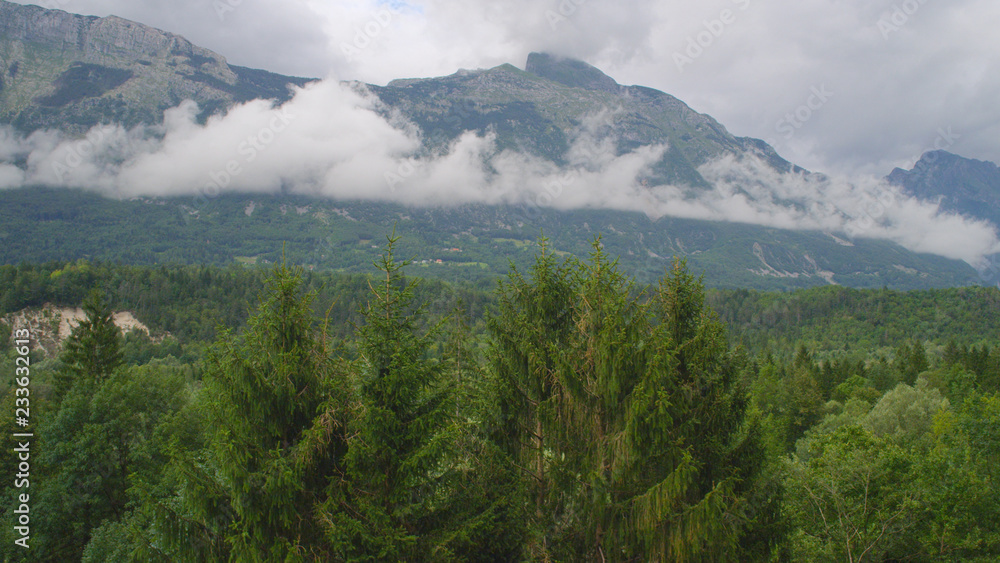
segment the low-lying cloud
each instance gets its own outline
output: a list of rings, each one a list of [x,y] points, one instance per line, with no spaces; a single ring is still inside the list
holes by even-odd
[[[411,205],[502,204],[559,209],[604,208],[642,212],[654,217],[668,216],[747,223],[784,229],[825,231],[843,236],[891,240],[910,250],[964,260],[977,267],[988,254],[1000,252],[1000,240],[992,224],[941,211],[935,203],[916,200],[878,178],[828,177],[778,172],[752,155],[730,155],[705,164],[699,170],[712,189],[651,183],[653,167],[669,148],[665,145],[647,146],[619,155],[613,138],[614,108],[587,118],[573,134],[563,167],[523,152],[499,149],[492,131],[468,131],[434,154],[427,151],[419,129],[386,107],[358,83],[346,84],[330,79],[297,89],[293,98],[280,107],[266,100],[249,101],[199,125],[197,104],[189,101],[167,111],[162,124],[127,130],[114,124],[95,127],[83,138],[69,138],[57,131],[39,131],[23,137],[9,128],[0,129],[0,189],[39,185],[88,189],[114,198],[186,196],[208,200],[224,192],[306,194],[329,198],[392,201]]]

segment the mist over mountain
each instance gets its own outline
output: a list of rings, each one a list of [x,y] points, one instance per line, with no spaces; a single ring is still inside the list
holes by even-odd
[[[991,162],[969,159],[944,151],[932,151],[924,154],[911,170],[895,169],[887,176],[889,182],[904,188],[907,193],[919,198],[939,202],[942,209],[989,221],[1000,226],[1000,167]]]
[[[93,18],[0,1],[0,122],[0,189],[39,186],[87,189],[113,198],[184,197],[207,202],[225,193],[304,196],[343,201],[373,201],[419,207],[477,205],[500,206],[513,210],[503,224],[521,229],[543,210],[570,211],[587,209],[642,213],[656,226],[663,217],[759,227],[756,241],[738,251],[767,264],[759,249],[774,243],[772,229],[816,232],[842,248],[863,239],[880,239],[917,253],[930,253],[978,266],[1000,246],[994,225],[882,179],[830,177],[806,171],[783,159],[764,141],[732,135],[712,117],[696,112],[673,96],[651,88],[621,85],[587,62],[532,52],[522,70],[507,63],[490,69],[462,70],[446,77],[400,79],[381,86],[327,79],[309,80],[228,65],[222,56],[196,46],[178,36],[115,17]],[[817,250],[796,253],[794,272],[761,266],[762,276],[801,274],[829,284],[861,268],[840,262],[839,272],[815,266]],[[974,278],[972,269],[964,265],[955,269],[952,284]],[[896,262],[877,265],[883,271],[922,271]]]

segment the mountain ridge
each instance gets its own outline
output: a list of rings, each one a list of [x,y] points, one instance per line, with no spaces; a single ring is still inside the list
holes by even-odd
[[[939,202],[942,209],[988,221],[1000,229],[1000,166],[992,162],[966,158],[943,150],[927,151],[916,163],[911,170],[896,168],[885,178],[891,183],[902,187],[907,193],[923,200]]]
[[[100,123],[119,123],[127,128],[162,121],[164,111],[189,98],[199,103],[201,121],[249,99],[266,98],[283,102],[289,98],[288,83],[300,86],[313,80],[231,65],[219,54],[196,45],[181,36],[115,16],[83,16],[0,0],[0,120],[24,132],[53,127],[79,136]],[[518,148],[560,164],[570,139],[584,117],[602,112],[614,115],[613,135],[619,155],[650,144],[667,144],[667,152],[654,169],[650,181],[708,187],[697,167],[723,154],[759,156],[776,169],[801,171],[762,140],[734,136],[712,117],[695,111],[668,93],[640,86],[623,86],[597,68],[582,61],[540,53],[530,53],[522,70],[510,64],[473,71],[459,71],[449,76],[395,80],[384,86],[366,85],[369,90],[424,129],[442,133],[429,141],[429,149],[438,149],[468,130],[498,132],[500,148]],[[445,124],[436,122],[442,99],[463,110],[449,112]]]
[[[461,70],[448,76],[394,80],[383,86],[368,86],[387,105],[397,110],[427,133],[433,148],[441,149],[468,130],[497,132],[499,148],[522,149],[561,165],[575,130],[589,117],[604,114],[614,125],[604,136],[613,138],[619,155],[643,146],[666,144],[667,152],[655,167],[649,182],[677,183],[695,187],[709,186],[697,168],[715,158],[728,154],[758,156],[778,171],[808,172],[784,159],[763,140],[734,136],[711,116],[697,112],[676,97],[661,91],[641,86],[622,86],[596,68],[582,61],[539,53],[530,53],[523,71],[507,63],[489,69]]]
[[[807,172],[785,160],[763,140],[734,136],[711,116],[697,112],[670,94],[642,86],[624,86],[587,62],[532,52],[521,69],[507,63],[488,69],[462,70],[445,77],[397,79],[384,86],[362,85],[382,101],[380,111],[395,112],[420,129],[426,155],[443,154],[455,139],[469,132],[494,134],[498,150],[513,149],[565,166],[568,148],[582,129],[621,156],[651,145],[668,147],[643,182],[711,189],[699,168],[721,157],[759,157],[777,172]],[[95,18],[0,1],[0,120],[24,132],[49,126],[79,136],[95,124],[113,122],[129,127],[161,122],[164,110],[190,98],[200,104],[202,121],[249,99],[288,100],[290,84],[302,86],[311,80],[229,65],[223,56],[194,45],[182,37],[116,17]],[[542,227],[585,238],[609,231],[622,240],[607,239],[643,277],[666,266],[670,255],[696,257],[716,283],[789,288],[834,283],[912,287],[967,284],[976,274],[966,263],[918,255],[888,241],[847,241],[832,233],[788,231],[764,226],[637,215],[606,210],[540,211],[539,220],[523,220],[524,210],[511,208],[472,208],[446,213],[427,212],[421,228],[435,230],[430,247],[477,229],[485,216],[493,226],[481,235],[486,240],[532,240]],[[237,197],[238,202],[192,210],[179,199],[159,203],[174,210],[172,217],[152,217],[151,207],[127,205],[119,210],[162,222],[162,235],[145,242],[151,248],[131,247],[124,255],[152,261],[173,257],[166,241],[188,236],[173,223],[181,219],[185,228],[200,225],[209,241],[254,206]],[[79,221],[104,221],[124,204],[87,199],[88,213],[63,208],[73,198],[66,192],[32,193],[30,187],[0,195],[7,205],[21,209],[33,197],[50,206],[31,226],[40,242],[58,240]],[[71,245],[82,256],[102,255],[127,233],[148,232],[150,227],[116,219],[96,238]],[[267,241],[257,241],[250,250],[239,239],[228,239],[212,260],[236,260],[263,254]],[[366,237],[386,224],[375,211],[405,215],[391,207],[354,203],[352,209],[368,210]],[[338,210],[325,210],[317,222],[302,226],[308,238],[317,238]],[[486,259],[468,262],[495,266],[491,252],[505,252],[505,242],[478,246]],[[566,238],[562,246],[587,253],[578,240]],[[590,228],[596,213],[605,227]],[[0,239],[11,240],[9,228],[3,227]],[[282,214],[273,220],[290,221],[292,216]],[[321,259],[315,267],[333,267]],[[30,246],[16,249],[31,254]]]
[[[24,132],[53,127],[79,136],[100,123],[119,123],[128,128],[162,121],[164,111],[189,98],[199,103],[202,120],[239,102],[257,98],[289,99],[287,84],[303,85],[312,79],[286,77],[265,71],[230,65],[222,55],[196,45],[181,36],[115,16],[102,17],[78,15],[31,5],[22,5],[0,0],[0,120]]]

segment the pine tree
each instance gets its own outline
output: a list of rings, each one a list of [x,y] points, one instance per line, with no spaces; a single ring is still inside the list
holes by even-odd
[[[441,364],[425,358],[436,330],[419,334],[416,323],[422,310],[413,308],[413,284],[404,279],[401,270],[408,262],[397,262],[393,254],[398,238],[393,233],[377,266],[383,273],[382,279],[372,287],[371,300],[364,312],[365,324],[359,331],[361,410],[351,427],[352,434],[345,460],[347,467],[347,494],[339,506],[331,503],[327,506],[330,522],[326,527],[328,533],[349,560],[407,561],[448,559],[446,538],[442,537],[438,501],[439,485],[450,443],[451,419],[454,413],[452,394],[444,381]]]
[[[99,291],[94,290],[81,305],[86,316],[73,330],[64,346],[64,350],[60,358],[64,366],[55,376],[55,394],[58,401],[78,380],[99,383],[109,378],[111,374],[123,364],[121,331],[114,323],[112,311],[106,305]]]
[[[314,328],[310,305],[312,294],[302,295],[301,273],[280,265],[267,281],[259,308],[241,337],[225,332],[207,355],[201,408],[208,434],[206,450],[175,458],[174,464],[183,484],[176,500],[159,504],[159,525],[165,540],[164,556],[189,560],[221,558],[250,561],[324,561],[332,558],[334,552],[324,533],[318,507],[339,494],[341,463],[345,450],[345,427],[351,408],[347,378],[339,374],[324,334]]]
[[[548,558],[547,531],[555,526],[556,512],[549,507],[549,497],[557,494],[549,464],[558,460],[557,435],[550,433],[556,416],[556,403],[561,392],[555,375],[561,351],[567,346],[572,324],[572,302],[576,291],[570,262],[558,263],[544,236],[540,241],[540,252],[530,271],[531,279],[527,280],[513,266],[507,280],[498,284],[496,307],[486,320],[492,338],[488,355],[497,401],[497,425],[494,438],[523,474],[532,507],[528,551],[536,559]]]
[[[736,386],[742,360],[729,352],[721,325],[705,312],[703,287],[679,263],[645,306],[631,284],[604,255],[597,240],[589,264],[556,264],[545,248],[537,259],[530,284],[514,272],[509,283],[501,286],[499,306],[489,322],[493,339],[492,366],[508,407],[505,442],[529,480],[536,507],[535,538],[528,551],[537,559],[629,561],[638,560],[715,560],[769,551],[767,534],[758,533],[776,520],[776,506],[753,496],[759,487],[763,453],[757,426],[746,418],[746,393]]]

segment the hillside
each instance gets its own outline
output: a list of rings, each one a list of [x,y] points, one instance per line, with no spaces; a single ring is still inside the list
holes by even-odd
[[[370,202],[322,200],[302,196],[226,194],[218,198],[142,198],[120,202],[82,192],[32,186],[0,193],[2,261],[98,259],[138,264],[275,262],[283,244],[296,260],[313,268],[355,272],[370,271],[370,262],[363,254],[398,222],[405,248],[421,261],[421,274],[448,279],[469,279],[487,283],[504,272],[509,260],[526,265],[528,244],[544,232],[561,251],[584,257],[597,234],[627,270],[645,283],[657,278],[674,256],[685,257],[710,286],[786,289],[832,284],[907,289],[964,285],[978,281],[976,273],[964,262],[911,252],[896,243],[817,231],[796,231],[732,222],[693,220],[602,209],[599,204],[576,210],[480,205],[422,208]],[[600,70],[581,61],[532,52],[522,70],[508,64],[441,77],[395,80],[384,86],[366,85],[382,104],[376,109],[417,129],[423,144],[417,157],[435,158],[465,132],[495,136],[497,152],[509,148],[559,165],[588,166],[587,154],[575,154],[581,135],[590,147],[609,147],[617,155],[662,145],[668,149],[639,176],[637,190],[667,182],[694,198],[713,189],[699,168],[721,157],[763,159],[775,173],[809,174],[783,159],[763,141],[731,135],[722,124],[666,93],[645,87],[621,85]],[[199,103],[201,120],[254,98],[288,99],[288,86],[308,81],[229,65],[224,58],[177,35],[116,17],[86,17],[0,1],[0,121],[26,133],[42,128],[61,129],[65,135],[78,136],[95,124],[154,125],[163,120],[163,110],[190,98]],[[734,185],[730,199],[769,189],[750,180],[747,186]],[[769,196],[768,203],[799,213],[807,204]],[[25,168],[31,156],[18,155],[7,165]],[[295,192],[294,186],[280,186],[283,194]],[[153,126],[148,142],[159,143]]]
[[[116,122],[128,127],[161,122],[165,110],[189,98],[199,103],[203,118],[226,109],[235,103],[258,98],[288,99],[287,84],[305,84],[307,79],[282,76],[264,71],[229,65],[221,55],[194,45],[182,37],[114,16],[103,18],[79,16],[59,10],[49,10],[36,6],[16,4],[0,0],[0,122],[9,123],[25,133],[47,127],[79,134],[100,123]]]
[[[895,169],[886,177],[890,182],[903,187],[911,194],[925,200],[939,201],[943,209],[960,213],[989,221],[1000,228],[1000,168],[995,163],[965,158],[945,151],[932,151],[923,155],[911,170]]]
[[[278,262],[283,251],[288,258],[311,269],[361,273],[373,271],[370,254],[395,227],[402,236],[401,250],[419,262],[413,274],[449,280],[471,280],[488,287],[514,263],[524,269],[530,262],[535,241],[544,233],[557,251],[587,257],[592,239],[600,235],[606,250],[619,259],[622,269],[643,283],[652,283],[669,267],[674,256],[687,258],[692,271],[703,275],[710,287],[788,289],[834,284],[857,287],[912,289],[966,285],[977,281],[976,272],[964,262],[910,252],[891,242],[861,239],[851,242],[826,233],[786,231],[748,225],[669,218],[653,220],[641,213],[599,210],[541,210],[529,217],[517,208],[475,205],[452,208],[411,208],[387,203],[334,201],[298,196],[249,196],[234,194],[200,202],[189,198],[143,198],[126,201],[111,200],[74,190],[27,188],[0,192],[0,263],[86,259],[119,261],[132,264],[261,264]]]

